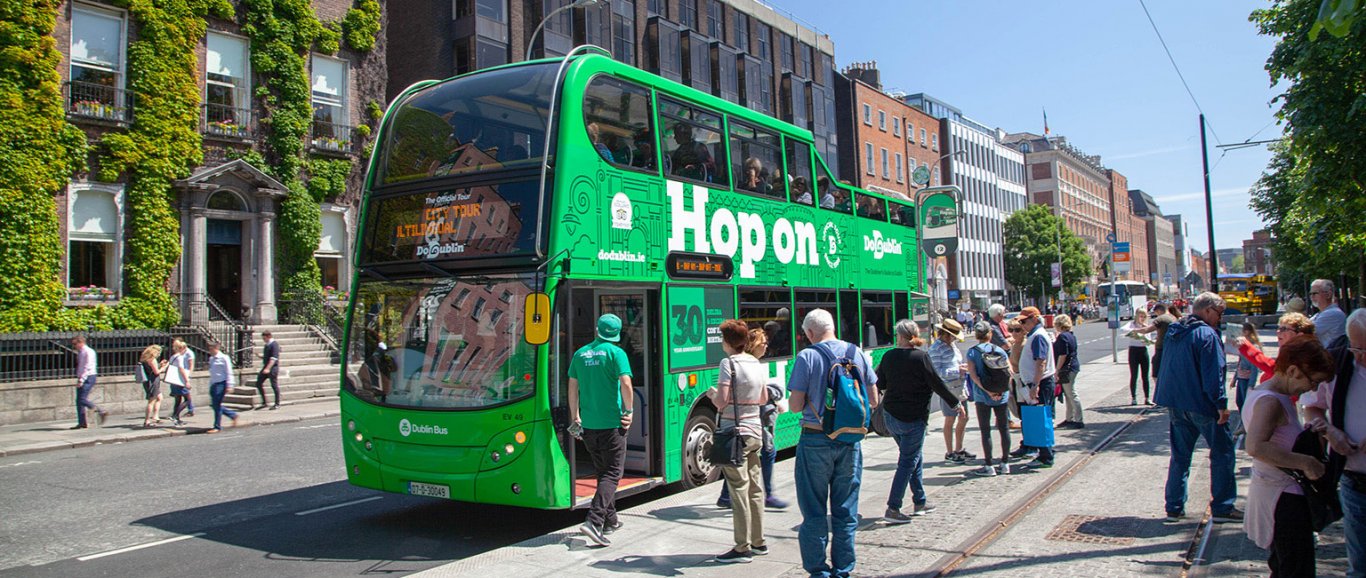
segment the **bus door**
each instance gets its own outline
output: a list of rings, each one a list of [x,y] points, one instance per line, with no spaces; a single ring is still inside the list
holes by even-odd
[[[658,374],[661,355],[658,330],[659,293],[657,289],[610,287],[575,284],[570,293],[567,316],[571,349],[582,347],[595,339],[596,321],[602,314],[611,313],[621,318],[623,325],[619,345],[625,351],[632,370],[633,400],[633,423],[628,432],[624,475],[618,487],[618,496],[633,494],[662,484],[662,449],[659,445],[663,429],[663,399]],[[575,483],[575,508],[587,507],[594,491],[593,480],[597,474],[581,442],[575,442],[571,461]]]
[[[633,422],[627,436],[626,472],[648,475],[657,474],[658,449],[652,447],[654,429],[662,424],[662,400],[655,377],[658,370],[659,357],[650,353],[657,350],[658,330],[651,314],[658,310],[657,293],[640,290],[623,291],[613,290],[601,290],[597,292],[595,318],[608,313],[616,314],[623,322],[620,345],[625,350],[632,370],[632,385],[635,392]]]

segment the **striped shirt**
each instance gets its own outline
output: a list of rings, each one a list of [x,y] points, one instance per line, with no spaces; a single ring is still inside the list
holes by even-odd
[[[961,371],[960,367],[964,362],[964,357],[955,345],[936,339],[930,346],[928,352],[933,366],[940,377],[947,384],[952,385],[963,382],[964,376]]]

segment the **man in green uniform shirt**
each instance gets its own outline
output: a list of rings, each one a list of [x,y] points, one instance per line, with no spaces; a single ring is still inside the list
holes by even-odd
[[[632,374],[626,352],[616,344],[620,339],[622,322],[615,314],[603,314],[597,322],[597,339],[576,351],[569,367],[569,399],[572,422],[571,432],[580,435],[591,457],[598,479],[587,520],[579,530],[598,546],[611,545],[605,534],[621,527],[616,511],[615,496],[624,468],[627,432],[632,422]]]

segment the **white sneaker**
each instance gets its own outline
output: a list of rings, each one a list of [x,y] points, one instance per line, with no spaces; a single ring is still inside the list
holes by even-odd
[[[995,466],[996,470],[999,475],[1011,475],[1011,466],[1007,463],[1000,463]]]
[[[968,474],[972,476],[981,477],[994,477],[998,474],[996,470],[993,466],[985,465],[969,471]]]

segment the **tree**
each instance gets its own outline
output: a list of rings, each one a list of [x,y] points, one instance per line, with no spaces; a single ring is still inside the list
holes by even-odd
[[[1266,66],[1273,84],[1288,88],[1273,101],[1281,105],[1277,115],[1284,128],[1285,141],[1273,147],[1273,158],[1252,191],[1251,206],[1267,223],[1275,240],[1274,251],[1281,276],[1300,278],[1356,276],[1357,294],[1366,288],[1366,173],[1366,97],[1366,44],[1360,41],[1366,33],[1366,18],[1359,17],[1359,6],[1347,11],[1337,10],[1353,3],[1312,0],[1278,0],[1269,8],[1252,12],[1251,18],[1262,34],[1279,38]],[[1326,26],[1331,34],[1310,36],[1315,26]],[[1325,8],[1331,8],[1327,16],[1335,20],[1325,25]]]
[[[1244,255],[1238,254],[1240,255],[1235,255],[1230,264],[1230,273],[1247,273],[1246,264]]]
[[[1031,205],[1007,217],[1004,226],[1004,263],[1006,282],[1027,293],[1040,295],[1041,301],[1057,290],[1050,285],[1051,277],[1050,264],[1058,260],[1061,243],[1063,283],[1070,293],[1077,293],[1084,281],[1092,275],[1092,264],[1082,239],[1065,227],[1064,221],[1044,205]]]

